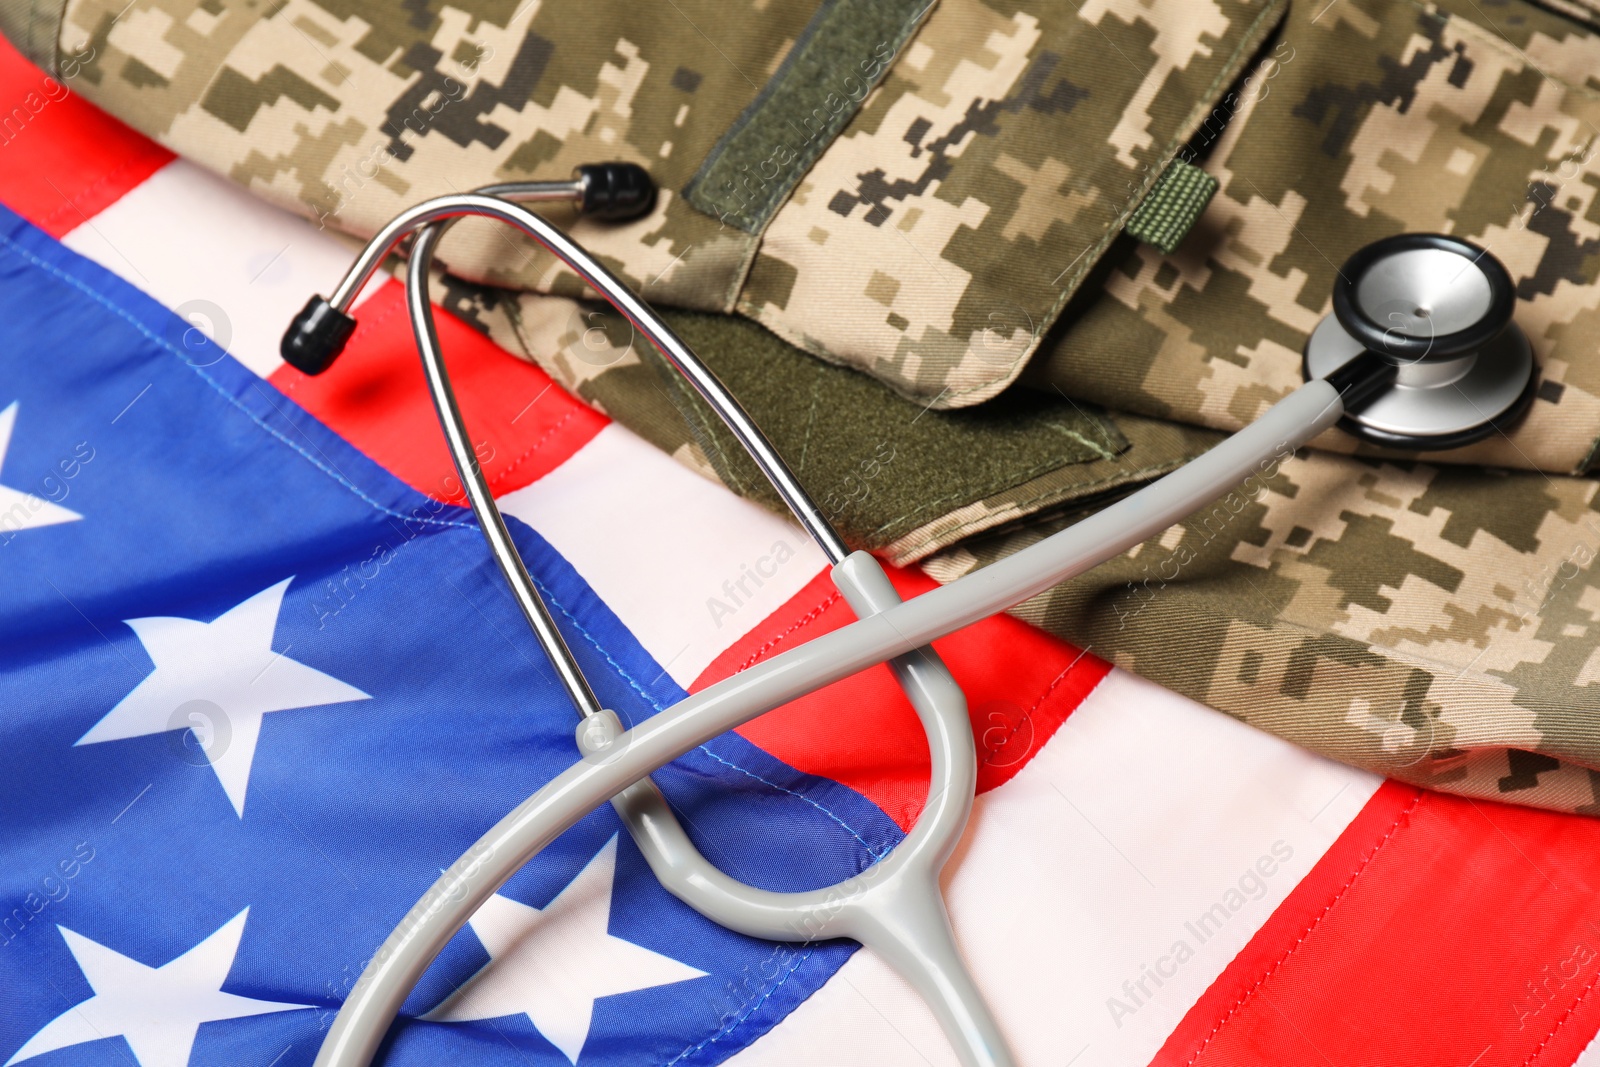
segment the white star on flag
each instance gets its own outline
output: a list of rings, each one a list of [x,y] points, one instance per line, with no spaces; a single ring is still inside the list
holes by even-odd
[[[608,933],[618,839],[615,835],[545,909],[538,909],[498,894],[487,900],[469,922],[492,960],[424,1018],[448,1022],[490,1019],[522,1014],[575,1065],[589,1034],[594,1004],[599,998],[702,977],[707,973]]]
[[[34,495],[0,485],[0,532],[9,535],[21,530],[80,520],[82,516],[76,512]],[[18,402],[14,401],[0,413],[0,472],[3,470],[18,411]]]
[[[120,1036],[126,1039],[140,1067],[185,1067],[201,1023],[308,1008],[312,1006],[259,1000],[221,991],[236,956],[249,909],[245,909],[199,944],[161,967],[150,967],[61,926],[57,927],[95,995],[62,1013],[31,1037],[4,1067],[69,1046]]]
[[[291,577],[253,596],[208,623],[169,616],[125,620],[139,638],[156,668],[75,744],[84,745],[193,728],[208,761],[240,818],[263,715],[272,712],[369,699],[369,695],[331,676],[296,661],[271,647],[279,613]]]

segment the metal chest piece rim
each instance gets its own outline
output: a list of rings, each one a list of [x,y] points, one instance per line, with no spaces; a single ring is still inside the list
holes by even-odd
[[[1333,294],[1334,312],[1320,321],[1304,348],[1302,370],[1305,379],[1324,378],[1366,350],[1396,367],[1396,380],[1388,389],[1341,418],[1340,428],[1365,442],[1406,450],[1443,450],[1463,446],[1512,427],[1529,410],[1539,382],[1529,339],[1512,320],[1516,292],[1507,270],[1493,255],[1469,241],[1441,234],[1401,234],[1371,243],[1353,254],[1342,269]]]

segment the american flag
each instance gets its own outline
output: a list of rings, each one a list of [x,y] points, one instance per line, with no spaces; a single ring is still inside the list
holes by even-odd
[[[365,960],[436,875],[505,812],[574,759],[573,715],[499,579],[460,497],[425,391],[396,281],[369,286],[351,347],[332,373],[311,380],[280,363],[277,338],[310,293],[329,291],[353,254],[342,241],[179,159],[91,107],[0,44],[0,769],[0,1055],[6,1064],[308,1064]],[[1424,1067],[1599,1063],[1600,822],[1422,792],[1317,758],[1003,616],[937,643],[968,695],[983,761],[973,820],[944,878],[957,938],[1023,1065],[1415,1064]],[[600,809],[516,875],[452,942],[407,1003],[382,1063],[940,1065],[956,1062],[927,1009],[883,963],[849,943],[772,944],[724,932],[664,893],[609,809]],[[698,477],[442,313],[441,336],[494,490],[599,695],[628,722],[852,618],[798,529]],[[925,799],[929,766],[920,727],[883,667],[770,713],[657,774],[699,846],[721,867],[768,889],[816,887],[865,868],[906,834]],[[893,576],[907,596],[933,585],[909,570]]]

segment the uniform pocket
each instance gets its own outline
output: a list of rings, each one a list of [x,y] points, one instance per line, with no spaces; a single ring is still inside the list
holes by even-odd
[[[1074,293],[1184,143],[1194,134],[1283,15],[1284,0],[1094,0],[1081,4],[943,0],[899,53],[885,80],[821,156],[766,228],[738,306],[783,337],[823,358],[866,370],[906,396],[935,407],[963,407],[993,396],[1014,380],[1067,299]]]
[[[1300,356],[1308,334],[1330,309],[1331,288],[1346,257],[1370,241],[1405,231],[1451,232],[1491,250],[1517,280],[1516,319],[1532,343],[1544,377],[1529,415],[1514,433],[1427,458],[1569,472],[1591,469],[1600,413],[1600,101],[1600,39],[1571,20],[1521,1],[1493,6],[1470,0],[1424,5],[1405,0],[1341,0],[1294,6],[1275,47],[1278,74],[1251,98],[1209,147],[1204,165],[1222,186],[1182,249],[1168,258],[1139,246],[1120,250],[1093,293],[1084,294],[1029,368],[1030,382],[1120,409],[1229,430],[1241,427],[1301,382]],[[1350,451],[1353,439],[1333,431],[1316,444]]]

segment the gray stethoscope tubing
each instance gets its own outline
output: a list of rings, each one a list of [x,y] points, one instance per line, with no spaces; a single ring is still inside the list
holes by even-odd
[[[691,749],[778,706],[1014,606],[1151,538],[1336,423],[1346,410],[1340,384],[1318,378],[1301,386],[1254,422],[1183,467],[1088,518],[958,580],[814,639],[690,696],[598,747],[539,790],[492,827],[434,883],[375,953],[345,1001],[318,1055],[316,1067],[348,1067],[368,1064],[406,996],[448,941],[508,878],[593,809]],[[871,934],[871,917],[846,898],[832,904],[839,931]]]
[[[611,799],[658,879],[668,890],[712,920],[746,935],[801,942],[849,935],[874,949],[918,990],[939,1020],[963,1063],[976,1067],[1009,1067],[1014,1062],[991,1013],[961,959],[938,887],[938,874],[953,851],[970,811],[976,780],[976,760],[964,695],[932,649],[918,647],[890,663],[927,733],[932,767],[929,799],[915,827],[890,855],[862,873],[830,887],[798,894],[761,891],[729,877],[704,859],[688,838],[661,793],[646,776]],[[341,313],[386,254],[406,233],[420,228],[408,268],[407,302],[429,386],[465,489],[493,553],[536,634],[584,717],[577,736],[586,758],[603,758],[622,728],[614,713],[601,708],[556,628],[498,513],[463,424],[439,348],[427,289],[432,256],[447,227],[464,214],[484,215],[514,224],[558,255],[634,322],[718,411],[835,564],[831,576],[859,617],[868,617],[901,601],[877,562],[864,553],[850,553],[776,452],[725,387],[645,304],[556,228],[505,200],[569,198],[548,195],[552,183],[518,183],[427,202],[400,216],[375,237],[329,302]],[[335,1045],[331,1032],[317,1063],[340,1066],[368,1061],[340,1054],[377,1043],[389,1021],[384,1019],[376,1033]]]

